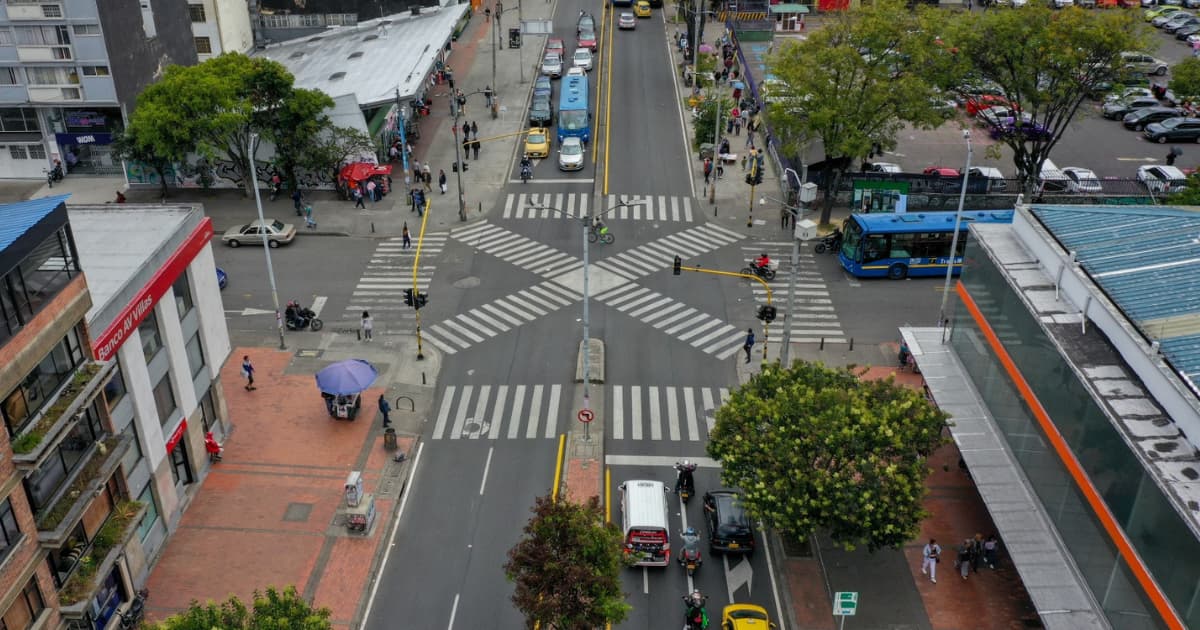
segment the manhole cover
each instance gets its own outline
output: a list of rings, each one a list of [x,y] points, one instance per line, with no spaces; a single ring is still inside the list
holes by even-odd
[[[465,277],[453,283],[453,286],[457,288],[474,288],[480,286],[480,279],[477,277]]]
[[[302,503],[294,502],[287,505],[283,519],[286,522],[306,522],[309,518],[313,505],[310,503]]]
[[[478,438],[487,432],[490,427],[490,423],[485,421],[472,420],[468,420],[464,425],[462,436],[471,439]]]

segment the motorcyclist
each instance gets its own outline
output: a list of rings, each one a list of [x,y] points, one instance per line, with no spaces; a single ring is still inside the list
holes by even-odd
[[[522,157],[520,164],[522,170],[531,169],[532,167],[532,161],[528,153],[524,153]]]
[[[762,252],[760,256],[755,261],[755,266],[760,270],[765,270],[769,268],[771,261],[769,257],[766,252]]]
[[[286,321],[298,327],[300,316],[298,303],[293,300],[288,302],[285,311],[285,317]]]
[[[685,622],[689,629],[696,628],[702,629],[708,627],[709,622],[704,604],[707,600],[707,596],[703,596],[698,589],[690,594],[682,597],[685,604]]]
[[[681,538],[684,543],[679,555],[679,561],[681,565],[689,554],[695,557],[699,558],[699,546],[700,536],[693,527],[689,526],[681,533]]]
[[[682,489],[687,489],[690,493],[694,493],[694,482],[693,473],[698,465],[686,459],[675,464],[675,469],[678,471],[675,492],[678,493]]]

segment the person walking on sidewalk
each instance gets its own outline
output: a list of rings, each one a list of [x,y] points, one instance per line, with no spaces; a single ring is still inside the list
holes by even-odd
[[[313,210],[311,204],[307,204],[304,209],[305,215],[305,221],[307,229],[314,229],[318,226],[313,216]]]
[[[971,560],[971,547],[972,543],[971,539],[964,539],[962,543],[957,550],[955,565],[958,569],[963,580],[967,579],[970,568]]]
[[[402,249],[409,249],[411,246],[411,241],[409,229],[406,222],[405,222],[402,229]]]
[[[422,166],[422,177],[421,181],[425,184],[426,191],[430,191],[431,172],[431,168],[430,164],[427,160]]]
[[[352,192],[352,196],[355,201],[355,208],[361,208],[365,210],[364,197],[361,191],[358,187],[355,187]]]
[[[485,7],[484,14],[485,12],[485,23],[490,23],[491,12],[491,8],[489,7]]]
[[[703,164],[703,171],[705,186],[709,185],[712,171],[712,158],[705,158]]]
[[[252,364],[248,356],[249,355],[244,355],[242,365],[242,376],[246,379],[246,383],[244,387],[245,391],[252,391],[256,389],[254,382],[254,373],[255,369]]]
[[[300,213],[302,209],[302,200],[303,196],[299,188],[297,188],[292,192],[291,197],[294,203],[294,207],[297,213]]]
[[[922,560],[921,573],[929,575],[932,583],[936,584],[936,568],[941,551],[940,547],[933,538],[930,538],[928,544],[925,545],[922,552]]]
[[[391,408],[384,395],[380,394],[377,404],[380,411],[383,417],[383,421],[382,426],[385,428],[389,427],[391,423],[389,415],[391,410]]]
[[[372,341],[373,321],[368,311],[363,311],[361,319],[361,327],[364,341]]]
[[[478,161],[481,147],[481,143],[477,138],[471,141],[471,145],[473,152],[475,161]]]
[[[473,139],[478,139],[478,127],[476,122],[472,121],[470,126],[471,134]]]
[[[792,212],[787,206],[781,208],[781,227],[787,230],[794,220],[794,216]]]
[[[978,573],[980,565],[983,560],[983,548],[984,540],[981,533],[976,533],[975,537],[971,540],[971,564],[972,572]]]
[[[984,561],[990,569],[995,569],[997,563],[998,541],[995,533],[993,533],[983,542],[983,553]]]
[[[745,363],[750,363],[751,359],[751,351],[756,341],[752,328],[748,328],[746,337],[743,348],[746,354],[746,359]]]
[[[440,190],[443,195],[447,193],[447,177],[443,169],[439,169],[439,173],[438,180]]]

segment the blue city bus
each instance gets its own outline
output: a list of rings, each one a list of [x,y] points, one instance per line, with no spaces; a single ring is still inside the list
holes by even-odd
[[[563,78],[560,89],[560,102],[558,114],[557,133],[557,138],[560,145],[566,137],[579,137],[586,146],[590,141],[590,128],[591,116],[589,108],[588,80],[586,76],[580,76],[570,75]]]
[[[944,276],[950,259],[950,251],[955,222],[955,212],[930,212],[926,213],[887,213],[855,214],[845,220],[843,227],[843,241],[838,257],[843,267],[854,276],[862,278],[881,277],[900,279],[907,277]],[[1013,222],[1014,211],[1008,210],[983,210],[979,211],[964,211],[954,262],[954,275],[960,273],[970,223],[993,223],[1004,224]]]

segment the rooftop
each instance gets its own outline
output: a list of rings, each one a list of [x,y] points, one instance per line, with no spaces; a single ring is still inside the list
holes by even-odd
[[[0,251],[7,249],[29,230],[53,211],[68,198],[67,194],[40,198],[16,203],[0,205]]]
[[[409,98],[421,92],[436,56],[451,37],[455,25],[470,5],[458,4],[445,7],[423,8],[419,17],[406,13],[363,22],[353,27],[332,27],[316,35],[272,45],[253,54],[280,62],[294,75],[296,87],[319,90],[333,97],[353,93],[361,108],[396,101],[398,88],[400,98]]]

